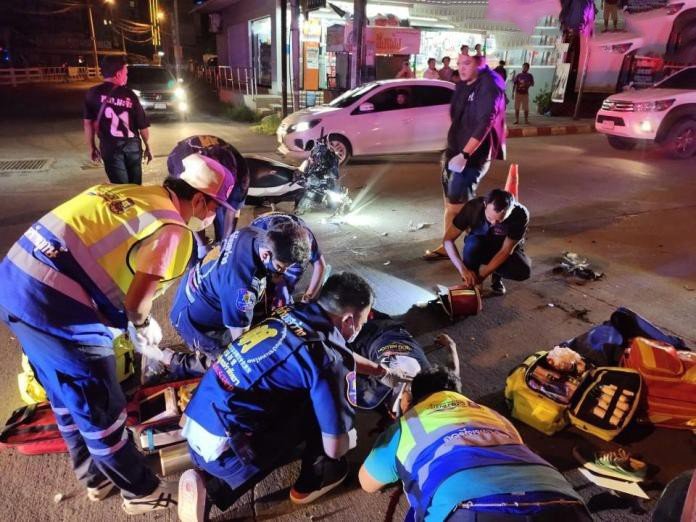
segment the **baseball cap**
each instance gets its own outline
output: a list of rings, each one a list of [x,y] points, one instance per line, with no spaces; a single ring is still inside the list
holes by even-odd
[[[219,205],[232,210],[237,210],[230,203],[230,196],[237,192],[235,188],[239,180],[239,174],[246,173],[246,167],[240,154],[229,144],[217,137],[208,135],[195,135],[180,141],[169,154],[167,164],[170,176],[185,181],[194,188],[215,200]]]

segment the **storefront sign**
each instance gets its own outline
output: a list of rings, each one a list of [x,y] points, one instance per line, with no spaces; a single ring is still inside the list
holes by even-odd
[[[558,103],[563,103],[567,86],[570,69],[570,63],[557,63],[553,82],[552,101]]]
[[[309,19],[302,22],[302,41],[308,41],[319,42],[321,37],[321,21],[317,19]]]
[[[375,54],[387,55],[385,54],[400,54],[404,55],[417,54],[420,52],[421,33],[419,29],[412,28],[392,27],[381,27],[369,26],[365,28],[365,39],[366,45],[374,44]],[[352,52],[354,47],[353,42],[353,28],[352,23],[345,24],[344,43],[345,51]]]
[[[306,42],[303,44],[304,48],[303,65],[304,63],[303,78],[303,86],[304,90],[317,90],[319,87],[319,44],[315,42]]]
[[[345,38],[345,31],[346,27],[343,25],[336,24],[327,27],[326,36],[326,49],[330,52],[341,52],[345,50],[344,44]]]

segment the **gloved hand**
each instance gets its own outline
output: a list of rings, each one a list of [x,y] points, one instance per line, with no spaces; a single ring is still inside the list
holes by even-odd
[[[152,348],[159,351],[158,346],[162,339],[162,332],[161,328],[155,319],[151,317],[148,317],[144,324],[136,327],[133,323],[129,321],[128,326],[128,332],[130,339],[134,346],[136,352],[145,355],[145,350]]]
[[[380,365],[385,371],[384,375],[379,379],[380,383],[381,383],[390,388],[395,388],[402,383],[409,382],[413,379],[411,377],[406,375],[401,369],[397,368],[391,368],[385,365]]]
[[[448,169],[453,172],[459,173],[463,171],[466,166],[467,162],[466,158],[464,157],[463,153],[459,153],[459,154],[451,158],[448,163]]]

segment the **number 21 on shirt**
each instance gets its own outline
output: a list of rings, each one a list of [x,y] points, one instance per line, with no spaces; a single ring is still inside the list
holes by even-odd
[[[124,111],[120,113],[116,113],[110,106],[105,109],[104,115],[111,120],[110,131],[111,135],[118,138],[124,137],[124,133],[118,128],[121,121],[127,130],[127,138],[134,138],[135,134],[130,130],[129,119],[129,115],[127,111]]]

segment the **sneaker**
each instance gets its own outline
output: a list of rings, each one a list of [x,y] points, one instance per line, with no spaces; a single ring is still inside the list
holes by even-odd
[[[204,478],[199,472],[193,469],[185,470],[179,480],[178,487],[178,516],[181,522],[204,522],[205,518],[206,490]]]
[[[95,487],[87,487],[87,496],[89,500],[94,502],[103,500],[108,497],[115,487],[113,483],[110,480],[106,479],[104,481]]]
[[[645,478],[647,470],[647,465],[638,459],[632,458],[630,454],[623,449],[619,449],[614,451],[594,451],[590,449],[577,446],[573,448],[573,456],[587,469],[602,475],[632,482],[640,482]]]
[[[345,458],[335,460],[322,455],[311,463],[303,462],[301,471],[298,479],[290,491],[290,500],[296,504],[308,504],[340,485],[346,479],[348,472],[348,466]]]
[[[491,277],[491,290],[493,294],[498,295],[505,295],[506,291],[505,285],[503,284],[502,277],[499,275],[494,273]]]
[[[169,481],[161,481],[155,491],[148,495],[129,499],[124,498],[122,506],[125,512],[130,515],[134,515],[147,513],[158,510],[171,508],[177,506],[177,484]]]

